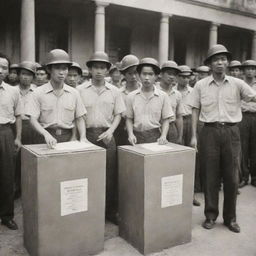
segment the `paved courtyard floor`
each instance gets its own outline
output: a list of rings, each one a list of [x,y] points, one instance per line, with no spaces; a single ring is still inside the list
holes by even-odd
[[[204,219],[203,210],[204,201],[202,193],[196,195],[202,205],[201,207],[193,207],[192,241],[189,243],[164,250],[158,253],[151,254],[150,256],[214,256],[218,255],[227,256],[256,256],[256,188],[249,185],[241,189],[241,195],[238,196],[237,215],[238,222],[241,227],[241,233],[238,234],[231,232],[223,225],[221,215],[218,219],[215,228],[211,230],[206,230],[202,228],[201,224]],[[15,207],[15,219],[19,226],[19,231],[11,231],[0,224],[0,256],[27,256],[29,255],[23,245],[22,213],[21,200],[17,200]],[[124,240],[118,236],[118,227],[110,223],[106,223],[106,227],[104,251],[97,255],[100,256],[140,256],[141,254]],[[220,212],[222,212],[222,191],[220,194]]]

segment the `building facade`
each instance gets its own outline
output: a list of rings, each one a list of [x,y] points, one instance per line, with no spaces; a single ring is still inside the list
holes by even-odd
[[[256,0],[99,0],[1,0],[0,5],[1,14],[0,19],[0,51],[8,54],[13,62],[19,62],[25,60],[30,60],[43,63],[47,52],[55,48],[61,48],[69,52],[73,60],[77,62],[83,67],[94,50],[103,50],[108,53],[112,62],[118,61],[125,55],[131,53],[136,55],[140,58],[150,56],[159,59],[160,63],[168,59],[173,59],[179,64],[185,64],[195,67],[202,64],[209,46],[218,43],[224,44],[232,53],[234,58],[242,61],[249,58],[256,59]]]

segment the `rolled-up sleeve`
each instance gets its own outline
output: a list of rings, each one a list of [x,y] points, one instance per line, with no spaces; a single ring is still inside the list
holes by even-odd
[[[76,93],[76,102],[75,117],[78,118],[82,117],[82,116],[86,115],[87,112],[85,107],[83,103],[80,95],[78,91]]]
[[[122,113],[125,112],[126,108],[121,92],[118,91],[116,95],[115,96],[115,102],[114,111],[114,115],[117,115]]]
[[[126,110],[125,114],[127,118],[133,119],[134,118],[133,105],[132,107],[133,98],[131,94],[127,96],[126,101]]]
[[[163,96],[163,100],[162,115],[161,114],[162,118],[162,119],[173,118],[174,118],[174,115],[170,101],[170,100],[167,94],[165,93]]]
[[[40,105],[36,91],[34,91],[31,95],[31,96],[28,102],[25,107],[25,114],[26,116],[30,116],[35,118],[38,119],[40,115]]]
[[[22,108],[21,97],[18,91],[15,93],[14,104],[14,115],[17,116],[22,115],[20,114],[24,113],[24,109]]]
[[[200,100],[200,86],[197,82],[194,88],[190,94],[188,96],[187,103],[191,108],[195,108],[199,109],[201,107]]]
[[[182,97],[179,93],[179,95],[177,95],[177,99],[176,114],[179,115],[183,116],[185,115],[185,111],[184,106],[182,101]]]
[[[254,90],[247,84],[243,81],[241,81],[243,80],[239,81],[239,85],[240,91],[241,99],[247,102],[251,101],[251,100],[256,98],[256,91]]]

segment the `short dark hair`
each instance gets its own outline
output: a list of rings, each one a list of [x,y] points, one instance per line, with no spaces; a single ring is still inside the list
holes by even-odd
[[[154,65],[148,64],[142,64],[144,65],[139,65],[137,68],[138,75],[139,74],[141,74],[142,68],[145,67],[151,67],[154,71],[155,75],[159,75],[159,71]]]
[[[11,63],[9,57],[6,55],[0,52],[0,58],[3,58],[7,60],[8,62],[8,68],[10,68]]]

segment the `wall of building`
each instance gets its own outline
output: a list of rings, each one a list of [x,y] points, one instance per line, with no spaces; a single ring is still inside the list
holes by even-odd
[[[14,0],[11,0],[7,1],[1,1],[0,4],[1,15],[0,18],[0,52],[4,53],[4,54],[8,55],[12,63],[18,63],[19,61],[20,55],[20,51],[19,47],[20,43],[20,3]]]
[[[74,6],[72,10],[72,16],[70,22],[70,30],[69,47],[69,51],[72,59],[80,64],[83,68],[86,66],[85,62],[89,59],[93,52],[94,30],[94,17],[95,9],[94,5],[83,5],[77,4],[79,5]]]
[[[235,12],[231,9],[226,8],[222,8],[221,5],[216,7],[210,4],[202,4],[202,3],[206,1],[201,1],[201,4],[196,4],[196,0],[157,0],[153,1],[143,0],[100,0],[103,2],[110,2],[111,4],[124,6],[153,11],[166,13],[171,15],[175,15],[190,18],[204,20],[204,21],[220,23],[225,25],[238,27],[242,28],[246,28],[251,30],[255,30],[256,24],[255,14],[250,12],[241,12],[239,11]],[[211,2],[218,2],[220,3],[224,1],[211,0]],[[253,1],[245,0],[247,2],[253,2],[253,6],[256,6],[256,5]]]

